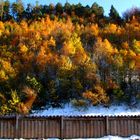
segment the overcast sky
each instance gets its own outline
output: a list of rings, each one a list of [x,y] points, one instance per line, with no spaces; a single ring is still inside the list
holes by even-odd
[[[75,4],[80,2],[81,3],[84,5],[90,5],[90,6],[95,2],[96,2],[100,5],[103,6],[105,13],[105,15],[109,15],[108,14],[110,10],[111,5],[114,5],[115,9],[116,8],[120,15],[122,15],[123,12],[132,7],[140,7],[140,0],[66,0],[70,3],[74,3]],[[55,4],[59,2],[63,4],[67,1],[65,0],[38,0],[39,2],[39,4],[46,4],[53,3]],[[23,0],[24,4],[27,5],[25,4],[30,3],[35,4],[36,0]],[[11,2],[15,2],[17,0],[10,0]]]

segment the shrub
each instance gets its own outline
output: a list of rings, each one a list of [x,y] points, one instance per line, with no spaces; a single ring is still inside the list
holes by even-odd
[[[72,100],[71,101],[72,104],[75,108],[80,109],[84,109],[85,110],[86,109],[88,105],[86,100],[84,99],[74,99]]]
[[[107,104],[109,101],[109,99],[103,88],[99,86],[95,86],[94,92],[90,91],[87,90],[87,91],[83,93],[83,97],[88,100],[94,105],[101,104]]]

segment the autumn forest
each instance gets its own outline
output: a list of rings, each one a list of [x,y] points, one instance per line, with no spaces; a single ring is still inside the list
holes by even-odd
[[[140,8],[134,8],[124,11],[122,18],[113,5],[111,6],[109,15],[105,17],[103,7],[94,2],[92,6],[84,6],[81,4],[71,4],[67,2],[63,6],[61,3],[46,5],[40,5],[37,1],[35,7],[30,4],[24,6],[22,1],[18,0],[14,3],[10,3],[8,0],[0,2],[0,114],[16,113],[27,114],[35,110],[43,109],[45,107],[61,107],[63,104],[71,102],[75,106],[81,106],[98,105],[100,104],[107,107],[112,104],[118,104],[123,103],[129,106],[136,106],[140,100]]]

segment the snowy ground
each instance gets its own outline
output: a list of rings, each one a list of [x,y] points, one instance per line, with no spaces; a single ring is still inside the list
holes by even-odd
[[[36,112],[33,113],[33,116],[125,116],[127,115],[132,116],[136,116],[140,115],[140,105],[136,106],[138,107],[132,108],[127,107],[129,106],[121,105],[117,106],[113,105],[109,107],[97,106],[91,106],[87,108],[76,108],[71,105],[72,104],[67,104],[62,108],[49,108],[42,111]]]
[[[134,136],[136,135],[132,136],[128,138],[124,138],[116,136],[106,136],[102,138],[98,138],[84,139],[71,139],[74,140],[140,140],[140,136]],[[54,138],[50,139],[39,139],[42,140],[60,140],[58,139],[54,139],[56,138],[52,139]],[[13,139],[15,140],[25,140],[23,139]],[[0,140],[4,140],[5,139],[0,139]],[[34,139],[30,139],[31,140],[36,140]],[[12,140],[12,139],[8,139],[11,140]],[[69,138],[69,140],[70,140],[70,139]],[[28,140],[29,140],[29,139],[28,139]]]
[[[106,136],[106,137],[94,139],[95,138],[91,139],[72,139],[75,140],[140,140],[140,137],[136,136],[132,136],[128,138],[124,138],[116,136]]]

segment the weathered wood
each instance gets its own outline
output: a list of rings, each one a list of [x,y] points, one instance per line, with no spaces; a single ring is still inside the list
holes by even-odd
[[[105,122],[106,128],[105,126],[106,130],[106,135],[109,135],[109,119],[107,115],[105,118]]]
[[[16,115],[16,119],[15,132],[15,138],[19,138],[19,115]]]
[[[50,138],[54,137],[63,139],[66,138],[68,139],[73,138],[88,138],[101,137],[105,135],[115,135],[124,136],[126,137],[134,134],[139,135],[140,133],[140,116],[130,117],[106,117],[55,117],[34,117],[24,116],[19,118],[19,116],[15,116],[9,117],[8,116],[4,117],[0,116],[0,138],[21,138],[21,137],[26,139],[35,138]]]
[[[64,117],[62,115],[60,119],[61,120],[60,124],[61,123],[60,128],[61,132],[60,130],[60,138],[63,139],[64,135]]]

